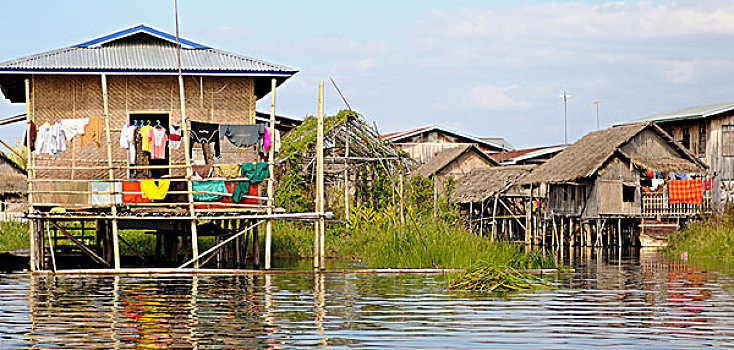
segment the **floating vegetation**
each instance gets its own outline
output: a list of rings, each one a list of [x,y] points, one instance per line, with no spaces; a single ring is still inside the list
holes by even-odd
[[[459,291],[489,293],[502,293],[543,289],[557,289],[555,286],[535,275],[518,272],[517,270],[507,267],[498,267],[485,264],[471,270],[458,278],[451,281],[448,288],[453,291]]]

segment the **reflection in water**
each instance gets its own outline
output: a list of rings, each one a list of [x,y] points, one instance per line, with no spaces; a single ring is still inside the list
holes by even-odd
[[[542,348],[582,348],[591,346],[680,348],[710,346],[717,347],[734,346],[734,277],[731,273],[666,263],[656,254],[623,255],[617,248],[601,254],[596,250],[581,248],[567,251],[578,267],[575,273],[555,278],[561,289],[515,294],[502,298],[448,293],[445,287],[447,276],[437,275],[310,274],[249,276],[83,277],[0,274],[0,348],[188,348],[332,348],[355,347],[417,348],[455,348],[459,347],[504,348],[526,344]],[[570,261],[570,256],[559,256],[564,261]]]

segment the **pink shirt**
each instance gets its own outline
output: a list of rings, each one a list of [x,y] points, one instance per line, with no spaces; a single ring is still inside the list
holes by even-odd
[[[166,131],[167,130],[163,128],[155,127],[150,130],[149,137],[151,148],[151,159],[166,159],[166,142],[168,141],[168,137]]]

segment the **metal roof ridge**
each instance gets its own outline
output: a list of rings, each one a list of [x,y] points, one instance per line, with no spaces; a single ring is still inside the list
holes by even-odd
[[[77,48],[97,48],[105,44],[137,34],[141,32],[175,44],[177,43],[176,36],[151,27],[144,24],[139,24],[139,25],[125,29],[77,44],[71,46]],[[211,49],[211,47],[204,45],[179,37],[178,41],[183,49]]]

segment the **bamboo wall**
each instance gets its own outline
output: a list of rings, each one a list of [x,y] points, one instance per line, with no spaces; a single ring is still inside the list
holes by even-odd
[[[108,75],[109,110],[113,157],[116,178],[126,178],[128,151],[119,146],[118,141],[122,127],[126,125],[129,113],[169,113],[170,124],[180,124],[181,116],[177,76],[140,76]],[[104,117],[101,76],[36,75],[31,80],[31,119],[38,127],[47,121],[52,123],[56,120],[91,117]],[[189,120],[218,123],[241,124],[254,123],[256,98],[254,94],[254,79],[247,77],[200,77],[188,76],[184,78],[187,116]],[[57,179],[57,182],[36,182],[33,190],[64,190],[87,191],[89,187],[87,182],[63,182],[63,180],[85,180],[110,177],[107,169],[82,169],[81,167],[107,166],[106,139],[102,130],[101,148],[93,144],[82,149],[79,137],[67,142],[67,150],[58,156],[43,155],[35,156],[36,168],[51,167],[65,167],[69,169],[40,169],[35,172],[37,179]],[[34,203],[50,202],[55,203],[87,203],[89,195],[84,194],[35,194]],[[184,164],[183,142],[180,148],[170,152],[171,164]],[[173,169],[172,176],[185,176],[185,169]],[[234,148],[226,148],[227,152],[242,152]]]

